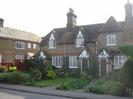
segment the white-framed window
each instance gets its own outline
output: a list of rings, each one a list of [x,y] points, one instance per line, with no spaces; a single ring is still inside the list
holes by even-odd
[[[62,64],[62,56],[52,56],[52,65],[56,66],[57,68],[61,68]]]
[[[33,49],[36,49],[37,48],[37,44],[34,43],[33,45]]]
[[[119,55],[121,56],[114,56],[114,69],[118,69],[122,68],[127,59],[127,57],[123,55]]]
[[[15,58],[17,60],[24,60],[25,58],[25,56],[23,55],[16,55]]]
[[[78,68],[77,63],[77,56],[69,56],[69,68]]]
[[[16,42],[16,49],[25,49],[25,42],[17,41]]]
[[[28,48],[31,48],[31,43],[28,43]]]
[[[107,46],[115,46],[116,44],[116,35],[114,34],[110,35],[107,35]]]
[[[54,36],[52,32],[50,39],[49,37],[49,48],[51,49],[56,47],[56,41]]]
[[[77,36],[76,39],[76,47],[84,47],[84,38],[81,31],[79,31]]]

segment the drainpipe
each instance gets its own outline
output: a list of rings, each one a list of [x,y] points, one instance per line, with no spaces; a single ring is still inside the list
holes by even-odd
[[[81,69],[80,74],[82,74],[82,58],[80,59],[81,61]]]
[[[96,49],[95,51],[96,53],[96,57],[97,55],[97,49],[98,51],[97,46],[98,45],[96,40],[96,47],[95,45]]]

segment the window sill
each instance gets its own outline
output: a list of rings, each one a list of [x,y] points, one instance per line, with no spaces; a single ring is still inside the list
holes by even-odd
[[[83,48],[85,46],[76,46],[76,48]]]
[[[57,47],[49,47],[49,49],[55,49]]]
[[[57,68],[61,68],[61,66],[54,66]]]
[[[15,48],[19,50],[24,50],[26,48]]]
[[[121,69],[121,67],[114,67],[114,69]]]
[[[107,44],[107,46],[116,46],[116,44]]]
[[[71,69],[77,68],[79,67],[68,67]]]

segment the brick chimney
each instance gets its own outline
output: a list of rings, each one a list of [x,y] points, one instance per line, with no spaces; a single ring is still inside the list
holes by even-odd
[[[0,18],[0,27],[2,27],[3,29],[4,19]]]
[[[72,29],[75,25],[76,27],[77,21],[77,17],[74,13],[73,9],[69,8],[69,12],[67,14],[67,28]]]
[[[133,29],[133,15],[132,10],[133,12],[133,7],[131,3],[130,4],[129,0],[128,1],[126,5],[125,3],[125,29]]]

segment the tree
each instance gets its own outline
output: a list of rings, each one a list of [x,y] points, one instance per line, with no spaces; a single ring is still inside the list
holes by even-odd
[[[120,51],[127,56],[133,56],[133,46],[131,45],[126,45],[128,46],[123,46],[119,47]]]
[[[133,57],[129,57],[128,59],[121,70],[120,71],[119,76],[120,82],[124,84],[128,89],[130,89],[131,94],[133,91]]]
[[[120,51],[127,56],[128,56],[128,58],[122,69],[120,70],[119,75],[120,82],[124,84],[130,91],[131,95],[133,91],[133,46],[129,45],[131,46],[128,45],[126,46],[119,47]]]

